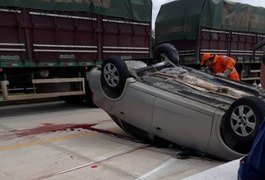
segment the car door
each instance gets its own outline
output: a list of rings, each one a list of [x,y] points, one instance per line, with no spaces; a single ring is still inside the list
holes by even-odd
[[[153,133],[158,136],[178,144],[185,146],[203,151],[206,150],[207,146],[209,142],[213,120],[214,113],[216,110],[215,108],[193,100],[185,98],[185,97],[169,93],[164,93],[157,96],[154,103],[153,119],[152,122]]]
[[[113,113],[124,121],[138,128],[147,132],[151,132],[151,125],[153,113],[153,106],[155,98],[155,97],[151,92],[153,88],[145,84],[136,82],[136,83],[129,84],[128,88],[127,88],[125,93],[121,99],[115,103],[115,105],[112,110]]]

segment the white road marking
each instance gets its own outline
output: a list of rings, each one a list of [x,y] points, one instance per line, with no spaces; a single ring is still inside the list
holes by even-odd
[[[145,179],[154,174],[158,171],[162,169],[175,162],[177,160],[174,158],[172,158],[168,160],[156,168],[152,170],[140,177],[135,180],[141,180]]]

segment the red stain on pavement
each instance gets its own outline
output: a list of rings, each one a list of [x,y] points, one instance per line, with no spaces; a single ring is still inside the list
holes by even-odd
[[[75,131],[81,131],[85,130],[92,131],[103,134],[118,138],[132,141],[139,142],[139,140],[137,140],[132,137],[121,134],[116,133],[108,130],[96,128],[94,126],[98,125],[97,123],[93,124],[54,124],[46,123],[41,126],[35,128],[22,130],[16,130],[10,131],[6,134],[0,134],[0,139],[10,139],[18,137],[23,137],[33,135],[47,134],[48,133],[59,132],[66,131],[64,132]]]
[[[47,133],[62,131],[73,131],[73,130],[81,128],[82,129],[89,129],[93,126],[98,125],[96,124],[78,124],[80,125],[72,124],[57,124],[59,125],[54,124],[50,124],[48,125],[44,125],[36,128],[23,130],[16,131],[12,131],[15,132],[16,136],[20,137],[24,136],[33,135],[37,135]]]
[[[99,166],[95,165],[91,165],[91,168],[97,168]]]

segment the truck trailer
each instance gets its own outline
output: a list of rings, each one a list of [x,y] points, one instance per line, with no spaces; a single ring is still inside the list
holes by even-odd
[[[150,54],[150,49],[152,2],[151,0],[83,0],[5,0],[0,2],[0,75],[2,95],[1,99],[7,101],[25,99],[53,97],[59,97],[68,102],[91,103],[91,93],[86,73],[102,62],[102,60],[110,56],[119,56],[123,59],[136,59],[149,58]],[[11,93],[21,89],[18,94]]]
[[[232,57],[237,61],[236,69],[240,72],[241,80],[250,83],[259,83],[260,63],[260,59],[264,53],[261,48],[256,50],[254,50],[255,45],[265,39],[265,8],[261,7],[256,7],[246,4],[231,2],[227,0],[178,0],[162,5],[156,20],[155,26],[156,44],[166,43],[170,43],[175,46],[179,53],[180,59],[180,64],[190,66],[196,68],[200,68],[200,56],[205,52],[223,55],[227,55]]]

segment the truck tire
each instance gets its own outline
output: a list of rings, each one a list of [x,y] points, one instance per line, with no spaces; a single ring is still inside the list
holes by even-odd
[[[126,80],[129,76],[129,72],[127,67],[124,61],[119,57],[111,57],[106,59],[105,59],[102,65],[101,74],[101,85],[106,94],[112,98],[115,98],[121,95],[122,91],[123,91]]]
[[[90,107],[98,107],[93,103],[92,96],[92,92],[89,86],[89,85],[88,81],[85,81],[85,93],[87,94],[83,95],[66,96],[59,97],[62,99],[62,100],[69,104],[80,105],[86,105]],[[69,90],[72,90],[76,88],[77,87],[73,87]]]
[[[156,63],[160,62],[165,61],[165,57],[166,58],[174,64],[177,65],[179,64],[179,56],[178,52],[175,47],[172,44],[166,43],[162,44],[161,44],[156,47],[154,51],[153,59],[154,63]]]
[[[86,79],[85,83],[85,87],[86,93],[83,98],[84,98],[84,104],[92,107],[98,107],[94,104],[93,100],[92,95],[93,94],[90,88],[89,83]]]
[[[83,99],[81,95],[76,95],[72,96],[62,96],[59,98],[69,104],[78,105],[84,104],[83,103]]]

